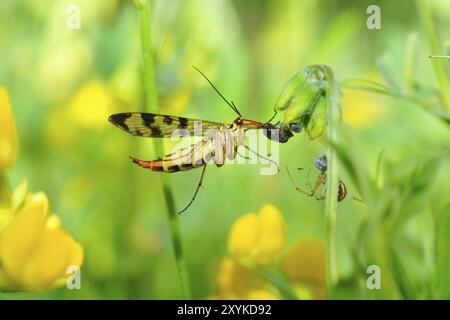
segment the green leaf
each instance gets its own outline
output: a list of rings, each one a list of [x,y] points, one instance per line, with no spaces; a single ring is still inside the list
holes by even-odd
[[[402,190],[402,191],[397,202],[399,205],[398,214],[395,224],[395,229],[400,229],[409,219],[422,210],[424,206],[428,203],[427,198],[431,189],[431,186],[434,181],[440,167],[441,157],[437,156],[415,165],[415,168],[408,172],[406,176],[395,177],[394,173],[394,180],[387,183],[391,187]]]
[[[396,283],[402,295],[406,299],[417,299],[418,297],[417,289],[415,287],[408,274],[407,270],[402,262],[399,254],[394,250],[391,256],[391,260],[392,272]]]
[[[376,165],[375,173],[375,177],[374,179],[376,184],[379,185],[381,184],[381,176],[382,164],[385,151],[385,149],[383,149],[379,154]]]
[[[388,54],[384,54],[376,63],[376,64],[381,75],[390,88],[392,88],[396,91],[400,91],[401,90],[401,86],[399,85],[400,81],[398,75],[398,70],[392,56]]]
[[[441,211],[436,222],[435,245],[436,260],[435,261],[435,270],[436,290],[438,294],[438,298],[447,300],[450,299],[450,251],[449,247],[450,233],[450,202]]]
[[[418,42],[418,38],[417,33],[410,33],[408,36],[406,49],[405,52],[405,56],[404,73],[407,90],[408,89],[411,93],[414,89],[414,74],[417,63],[417,54],[418,48],[417,44]]]

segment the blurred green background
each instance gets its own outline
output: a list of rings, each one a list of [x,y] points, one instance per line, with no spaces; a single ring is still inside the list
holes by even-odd
[[[14,187],[26,178],[32,191],[42,190],[48,195],[52,211],[60,215],[64,226],[84,248],[85,258],[82,270],[82,290],[57,289],[32,293],[0,293],[0,298],[162,299],[181,298],[159,176],[133,165],[128,159],[129,155],[145,159],[156,158],[150,139],[135,138],[113,127],[106,119],[114,112],[143,111],[143,95],[138,12],[133,2],[113,0],[0,1],[0,84],[9,90],[20,143],[18,161],[7,173],[10,185]],[[218,0],[164,1],[151,1],[156,80],[160,99],[160,113],[231,123],[235,116],[191,66],[197,66],[235,103],[246,118],[263,121],[269,119],[276,97],[290,77],[309,64],[326,64],[332,67],[339,81],[358,78],[376,80],[405,93],[414,93],[433,105],[439,87],[428,55],[439,53],[430,51],[413,1],[276,1]],[[323,203],[296,192],[283,168],[313,168],[314,157],[323,154],[325,147],[320,141],[308,141],[302,133],[279,147],[282,171],[278,175],[262,176],[258,165],[212,167],[207,170],[203,188],[191,208],[180,217],[181,234],[194,298],[206,298],[214,294],[220,260],[227,252],[227,237],[231,224],[245,213],[258,211],[263,204],[271,203],[280,210],[286,222],[289,244],[300,237],[324,238]],[[450,148],[449,126],[414,102],[343,88],[344,114],[342,144],[355,153],[358,164],[374,175],[378,157],[383,150],[388,166],[385,180],[395,176],[399,192],[407,188],[416,162],[429,159]],[[404,210],[414,211],[400,230],[399,250],[404,268],[418,293],[411,298],[431,298],[434,265],[435,217],[449,199],[450,166],[447,154],[423,183],[424,192],[402,200],[416,199],[419,205]],[[407,298],[395,279],[378,294],[366,289],[353,255],[360,242],[361,225],[370,210],[350,198],[338,204],[338,270],[343,283],[336,289],[339,298]],[[450,53],[450,9],[448,0],[436,0],[429,3],[445,55]],[[177,207],[181,208],[189,201],[201,172],[194,170],[171,175]],[[366,26],[367,6],[377,4],[381,7],[382,30],[369,30]],[[82,28],[71,30],[66,26],[71,3],[80,7]],[[405,72],[405,59],[411,33],[417,34],[412,74]],[[350,193],[360,197],[361,193],[345,170],[341,175]],[[304,183],[305,173],[294,173],[299,185]]]

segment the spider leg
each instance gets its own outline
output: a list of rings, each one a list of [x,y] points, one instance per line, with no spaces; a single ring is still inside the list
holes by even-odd
[[[306,191],[297,186],[294,181],[290,173],[288,168],[286,167],[287,172],[290,179],[296,190],[310,197],[314,196],[314,192],[313,194],[312,190],[308,191]]]

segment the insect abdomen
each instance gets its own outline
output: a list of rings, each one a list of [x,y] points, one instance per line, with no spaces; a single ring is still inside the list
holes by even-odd
[[[141,167],[157,172],[162,172],[171,173],[181,171],[186,171],[205,165],[204,159],[199,160],[195,162],[183,163],[178,163],[174,161],[159,159],[157,160],[147,161],[134,158],[131,158],[133,162]]]
[[[339,181],[338,190],[338,201],[340,201],[344,200],[347,194],[347,192],[345,184],[341,181]]]

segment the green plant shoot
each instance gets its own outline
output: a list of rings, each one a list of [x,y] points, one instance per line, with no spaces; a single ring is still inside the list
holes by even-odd
[[[311,65],[294,75],[285,86],[279,96],[274,106],[274,111],[277,113],[284,112],[283,120],[274,126],[280,130],[278,138],[279,142],[287,142],[289,138],[293,136],[293,132],[298,133],[305,130],[308,137],[312,140],[318,138],[323,134],[328,122],[326,115],[327,108],[338,108],[339,120],[342,118],[342,100],[340,91],[332,69],[328,65]]]

